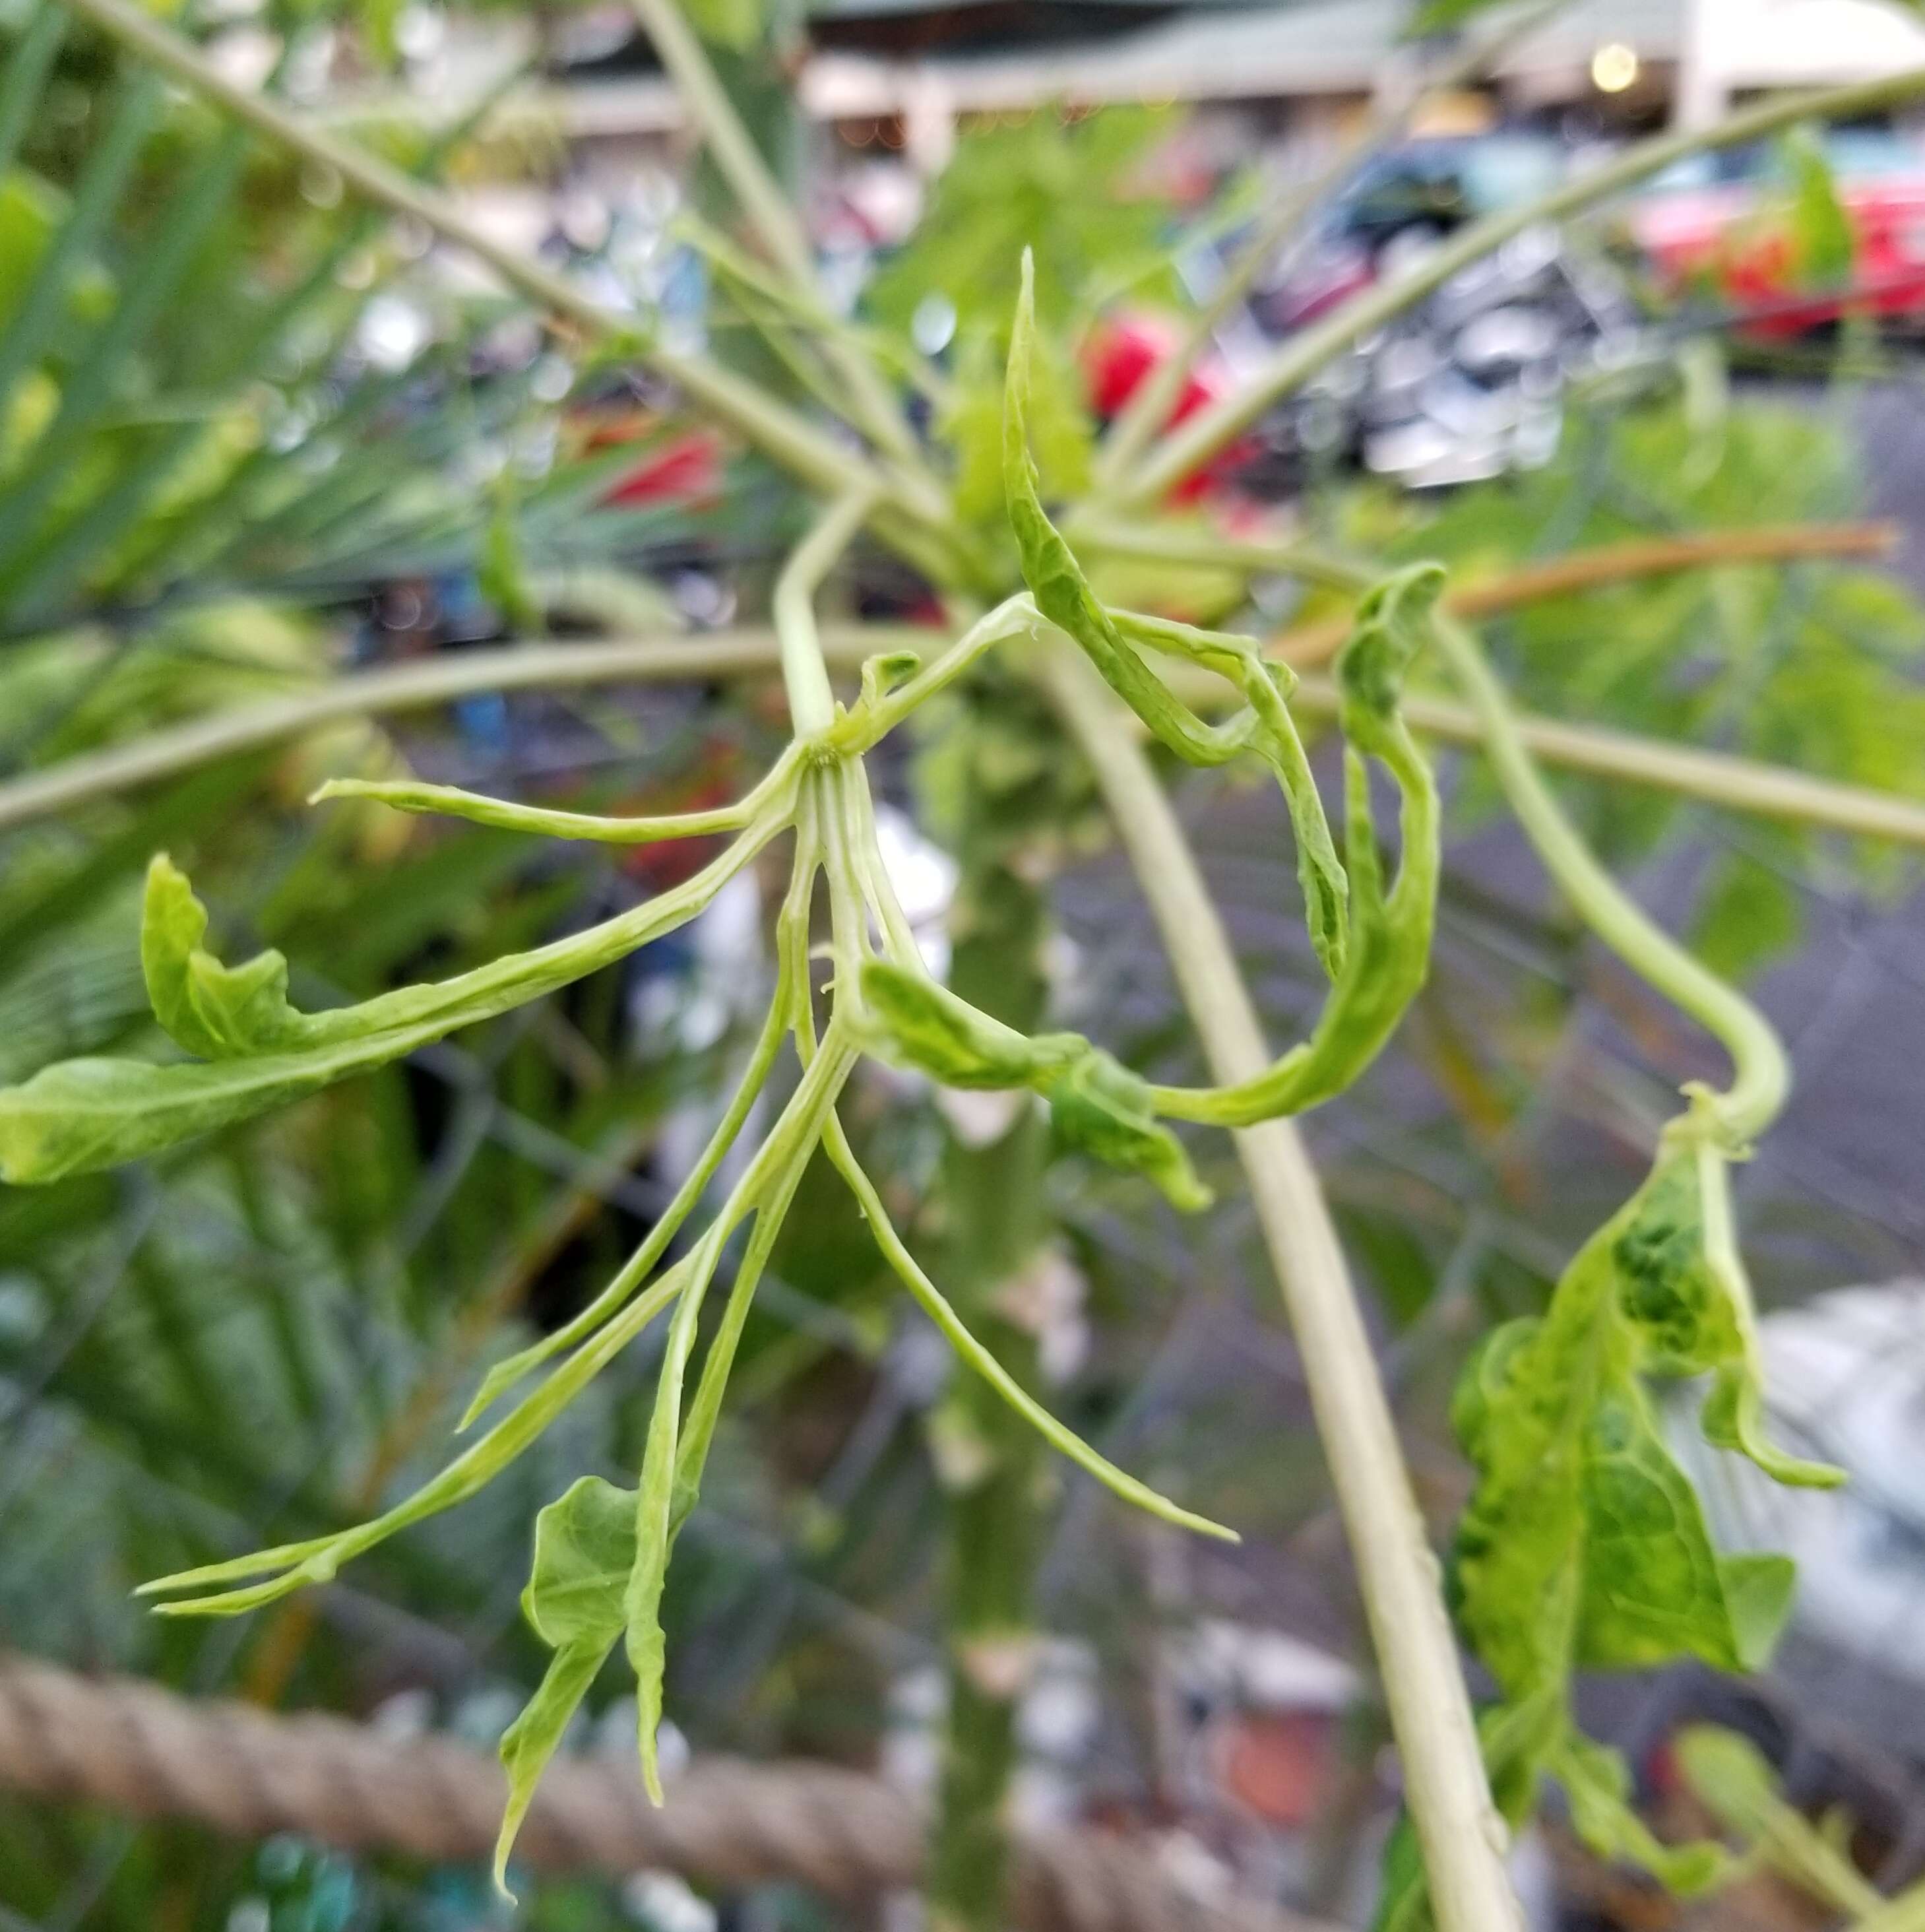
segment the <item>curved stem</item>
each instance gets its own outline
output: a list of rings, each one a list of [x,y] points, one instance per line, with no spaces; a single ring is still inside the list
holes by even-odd
[[[1900,533],[1894,524],[1873,522],[1838,524],[1807,524],[1705,531],[1673,538],[1638,538],[1586,548],[1543,562],[1525,565],[1453,588],[1444,598],[1444,608],[1459,618],[1475,620],[1621,583],[1726,566],[1789,562],[1806,559],[1882,558],[1894,550]],[[1288,631],[1267,646],[1270,654],[1299,670],[1325,663],[1342,647],[1351,628],[1346,616]],[[1277,568],[1289,569],[1301,554],[1286,549]]]
[[[766,676],[779,668],[779,648],[772,632],[753,628],[704,635],[476,649],[434,661],[349,675],[307,695],[237,706],[0,784],[0,832],[299,736],[335,719],[422,710],[473,692]],[[1546,764],[1664,790],[1736,812],[1925,848],[1925,805],[1897,794],[1818,778],[1760,761],[1527,714],[1516,721],[1525,746]],[[854,710],[832,728],[826,740],[836,751],[865,750],[901,722],[916,704],[954,682],[994,644],[1036,631],[1033,615],[1002,627],[1021,596],[991,612],[943,658],[871,710]],[[926,644],[930,634],[924,627],[840,625],[820,627],[820,641],[832,668],[852,668],[878,652]],[[1472,746],[1482,743],[1483,726],[1465,706],[1410,696],[1402,706],[1412,728]],[[1291,703],[1318,715],[1335,715],[1338,695],[1324,680],[1305,676]],[[1196,680],[1199,704],[1222,692],[1214,678]],[[1171,680],[1180,689],[1188,686],[1180,666]]]
[[[209,763],[282,742],[339,719],[423,710],[477,692],[766,676],[779,669],[779,646],[772,629],[752,627],[693,637],[676,634],[579,644],[545,643],[483,648],[344,676],[301,694],[233,706],[97,752],[82,754],[0,784],[0,832],[100,798],[161,781]],[[926,644],[930,633],[922,627],[830,626],[820,632],[823,644],[838,663],[854,663],[874,652]]]
[[[509,1387],[550,1357],[577,1345],[614,1316],[654,1271],[733,1148],[767,1083],[793,1019],[790,982],[782,976],[733,1096],[699,1157],[645,1238],[602,1292],[562,1327],[490,1368],[456,1427],[464,1430]],[[814,858],[799,836],[794,863],[798,879],[813,876]]]
[[[1470,224],[1426,258],[1343,304],[1326,320],[1303,331],[1223,400],[1195,415],[1165,436],[1117,499],[1132,508],[1155,503],[1287,395],[1352,345],[1418,303],[1512,237],[1537,224],[1557,221],[1639,183],[1695,152],[1739,146],[1808,118],[1849,118],[1925,93],[1925,69],[1915,69],[1868,82],[1771,100],[1708,128],[1669,134],[1639,144],[1601,167],[1573,178],[1537,199]]]
[[[1762,1013],[1656,925],[1599,864],[1546,787],[1517,730],[1507,699],[1472,634],[1454,620],[1439,618],[1435,626],[1438,643],[1481,727],[1484,743],[1507,800],[1549,871],[1591,929],[1638,974],[1717,1036],[1732,1059],[1735,1076],[1730,1088],[1714,1101],[1720,1127],[1740,1146],[1750,1143],[1777,1116],[1789,1090],[1790,1070],[1783,1046]]]
[[[1532,713],[1513,717],[1517,736],[1536,760],[1573,771],[1612,778],[1760,817],[1917,846],[1925,844],[1925,806],[1901,795],[1808,776],[1793,769],[1603,728],[1576,725]],[[1471,706],[1412,694],[1400,706],[1412,730],[1482,749],[1488,740],[1483,721]],[[1336,716],[1340,697],[1330,682],[1306,677],[1300,681],[1291,700],[1298,709],[1323,716]]]
[[[772,611],[780,645],[781,668],[794,732],[798,738],[812,737],[827,730],[835,720],[835,708],[812,604],[815,593],[864,522],[874,500],[874,490],[867,486],[842,496],[826,512],[785,564],[775,587]]]
[[[893,1225],[876,1186],[855,1157],[838,1118],[832,1113],[824,1124],[823,1142],[829,1158],[850,1187],[877,1245],[896,1275],[964,1364],[985,1381],[997,1395],[1054,1448],[1120,1498],[1164,1522],[1219,1540],[1234,1543],[1241,1540],[1228,1528],[1177,1505],[1103,1457],[1033,1399],[973,1334],[921,1267]]]
[[[1402,723],[1393,720],[1376,752],[1395,780],[1400,796],[1401,859],[1396,882],[1385,896],[1369,808],[1369,781],[1363,759],[1352,748],[1346,758],[1347,835],[1353,920],[1350,963],[1333,985],[1310,1036],[1249,1078],[1204,1089],[1151,1084],[1149,1091],[1153,1111],[1170,1118],[1234,1127],[1307,1112],[1349,1088],[1384,1047],[1424,983],[1429,968],[1441,864],[1440,805],[1434,777]]]
[[[1523,1921],[1504,1865],[1504,1831],[1493,1808],[1468,1699],[1441,1596],[1437,1561],[1428,1544],[1375,1361],[1327,1207],[1300,1139],[1288,1120],[1273,1120],[1239,1131],[1236,1141],[1296,1338],[1350,1541],[1393,1730],[1404,1762],[1408,1804],[1422,1846],[1438,1932],[1521,1932]],[[1171,960],[1180,989],[1219,1080],[1232,1084],[1262,1073],[1270,1055],[1219,914],[1156,774],[1105,691],[1081,660],[1059,650],[1044,665],[1045,686],[1091,764]]]
[[[1027,592],[1010,597],[979,619],[934,662],[872,705],[838,723],[828,736],[838,748],[859,752],[867,750],[907,718],[919,706],[954,683],[995,645],[1027,634],[1033,640],[1040,636],[1044,622]]]

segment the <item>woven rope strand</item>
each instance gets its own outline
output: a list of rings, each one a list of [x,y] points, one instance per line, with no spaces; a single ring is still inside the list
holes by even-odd
[[[505,1788],[492,1756],[445,1739],[394,1740],[329,1714],[280,1716],[232,1702],[190,1700],[143,1680],[83,1676],[34,1660],[0,1658],[0,1786],[43,1798],[99,1803],[142,1818],[187,1817],[240,1838],[295,1832],[349,1850],[391,1850],[433,1860],[481,1861],[492,1849]],[[677,1780],[663,1809],[649,1807],[636,1779],[607,1764],[562,1759],[546,1774],[518,1839],[517,1859],[537,1870],[672,1870],[695,1882],[727,1887],[781,1878],[845,1901],[915,1886],[924,1858],[922,1820],[913,1804],[876,1779],[824,1765],[700,1760]],[[1055,1832],[1022,1840],[1012,1910],[1021,1932],[1318,1932],[1308,1922],[1258,1903],[1200,1899],[1178,1886],[1149,1853],[1093,1832]]]

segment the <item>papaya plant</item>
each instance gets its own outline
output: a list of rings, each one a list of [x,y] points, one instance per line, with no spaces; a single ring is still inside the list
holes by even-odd
[[[1681,1656],[1748,1669],[1768,1652],[1791,1596],[1783,1559],[1714,1549],[1698,1501],[1657,1426],[1653,1378],[1708,1376],[1705,1434],[1784,1483],[1822,1484],[1836,1474],[1779,1451],[1765,1431],[1756,1330],[1728,1186],[1729,1171],[1783,1108],[1789,1086],[1783,1048],[1747,1002],[1655,927],[1611,882],[1540,777],[1507,697],[1474,635],[1448,611],[1447,572],[1230,534],[1167,509],[1169,493],[1268,409],[1361,338],[1534,221],[1567,216],[1697,149],[1925,92],[1912,74],[1648,142],[1540,201],[1474,225],[1276,352],[1235,394],[1159,434],[1069,502],[1046,501],[1033,444],[1039,358],[1030,259],[1009,263],[1013,313],[994,434],[1000,503],[965,515],[955,496],[964,466],[981,471],[981,412],[958,413],[949,442],[925,440],[898,393],[907,348],[879,356],[826,307],[798,219],[716,81],[699,37],[667,0],[636,0],[763,258],[738,267],[770,335],[796,350],[804,402],[673,344],[495,241],[435,191],[224,76],[192,43],[125,0],[63,0],[125,49],[279,146],[479,260],[520,298],[681,388],[691,404],[784,470],[821,506],[771,600],[775,662],[787,700],[788,747],[735,803],[650,818],[528,807],[449,788],[385,778],[330,782],[316,800],[356,800],[548,837],[619,845],[725,838],[686,881],[610,919],[440,981],[306,1011],[289,999],[288,962],[273,951],[226,964],[206,946],[208,915],[164,856],[146,878],[139,961],[154,1018],[186,1058],[58,1062],[0,1094],[0,1174],[29,1186],[158,1155],[538,1001],[685,923],[779,846],[788,884],[776,921],[777,982],[747,1072],[665,1212],[589,1306],[480,1380],[463,1427],[493,1420],[436,1477],[366,1522],[161,1578],[144,1587],[172,1616],[238,1614],[333,1577],[381,1541],[475,1494],[535,1442],[638,1335],[666,1330],[646,1441],[633,1489],[586,1476],[540,1512],[527,1622],[552,1656],[538,1690],[502,1740],[509,1798],[497,1863],[573,1713],[619,1646],[638,1684],[640,1762],[653,1796],[664,1678],[661,1600],[715,1436],[736,1352],[772,1252],[819,1150],[905,1289],[985,1388],[1040,1438],[1120,1496],[1163,1520],[1204,1536],[1233,1535],[1117,1467],[1055,1418],[946,1295],[898,1230],[838,1107],[865,1057],[1016,1099],[1016,1118],[1148,1182],[1180,1210],[1208,1199],[1175,1123],[1231,1129],[1267,1220],[1356,1559],[1395,1736],[1403,1754],[1409,1824],[1393,1840],[1380,1922],[1488,1932],[1521,1923],[1503,1862],[1548,1780],[1563,1787],[1575,1826],[1600,1853],[1644,1864],[1680,1890],[1712,1882],[1723,1868],[1711,1848],[1659,1844],[1632,1810],[1622,1766],[1578,1730],[1570,1685],[1577,1670],[1643,1668]],[[1424,986],[1441,865],[1438,788],[1404,686],[1426,655],[1448,674],[1472,716],[1502,794],[1578,914],[1653,986],[1717,1037],[1734,1065],[1732,1084],[1690,1088],[1649,1180],[1574,1258],[1542,1318],[1491,1337],[1465,1380],[1455,1418],[1477,1482],[1459,1530],[1447,1593],[1465,1642],[1499,1694],[1477,1718],[1381,1384],[1316,1184],[1286,1123],[1366,1074]],[[1087,756],[1153,906],[1218,1078],[1205,1087],[1147,1081],[1081,1035],[1015,1024],[931,975],[883,863],[865,760],[926,706],[992,676],[1042,694]],[[1283,796],[1294,844],[1306,928],[1328,985],[1305,1040],[1273,1058],[1264,1046],[1193,862],[1135,736],[1186,765],[1267,770]],[[1205,566],[1250,581],[1298,575],[1351,606],[1331,695],[1343,769],[1341,838],[1333,832],[1291,676],[1255,639],[1103,594],[1118,560]],[[861,539],[873,540],[945,600],[955,639],[927,663],[901,648],[867,654],[848,700],[838,699],[818,595]],[[938,1858],[933,1905],[944,1926],[1003,1923],[995,1851],[1001,1791],[980,1779],[946,1784],[943,1835],[987,1835],[991,1855]],[[1624,754],[1633,776],[1794,818],[1826,808],[1791,777],[1669,757],[1660,746]],[[1373,782],[1397,797],[1396,866],[1390,873],[1373,808]]]

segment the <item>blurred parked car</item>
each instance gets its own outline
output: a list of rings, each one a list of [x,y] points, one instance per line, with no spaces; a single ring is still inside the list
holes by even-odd
[[[1272,334],[1285,334],[1312,322],[1414,254],[1433,246],[1470,221],[1532,200],[1557,184],[1570,167],[1570,149],[1553,136],[1522,130],[1503,130],[1472,136],[1432,138],[1407,142],[1367,166],[1333,205],[1306,246],[1290,250],[1276,278],[1258,287],[1252,304],[1259,322]]]
[[[1419,487],[1465,482],[1540,465],[1554,454],[1562,426],[1564,394],[1573,378],[1635,351],[1638,320],[1621,274],[1549,224],[1537,224],[1443,286],[1433,297],[1334,362],[1264,424],[1239,455],[1238,482],[1257,494],[1288,491],[1317,468],[1354,464]],[[1463,225],[1537,198],[1570,172],[1575,151],[1555,137],[1527,130],[1412,140],[1363,169],[1304,243],[1288,250],[1238,325],[1255,352],[1315,322],[1351,295],[1442,245]],[[1200,406],[1213,384],[1234,387],[1234,374],[1201,363],[1178,413]],[[1253,349],[1225,336],[1225,360]]]
[[[1633,239],[1672,290],[1709,290],[1741,314],[1749,332],[1777,338],[1798,335],[1852,314],[1866,314],[1912,329],[1925,324],[1925,149],[1894,131],[1861,128],[1836,130],[1822,144],[1851,232],[1853,263],[1842,285],[1818,286],[1804,271],[1784,150],[1762,146],[1694,156],[1669,171],[1630,207],[1627,219]]]

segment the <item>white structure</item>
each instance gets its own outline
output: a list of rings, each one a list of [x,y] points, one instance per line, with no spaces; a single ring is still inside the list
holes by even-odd
[[[1830,1292],[1765,1318],[1761,1328],[1774,1433],[1793,1454],[1832,1462],[1846,1468],[1851,1480],[1842,1491],[1790,1490],[1777,1486],[1739,1459],[1706,1449],[1681,1404],[1676,1434],[1680,1455],[1697,1474],[1716,1531],[1726,1548],[1783,1550],[1798,1559],[1801,1577],[1795,1612],[1800,1627],[1849,1654],[1876,1661],[1887,1672],[1925,1685],[1925,1281],[1905,1280]]]
[[[1681,126],[1700,126],[1718,118],[1738,92],[1848,83],[1925,64],[1925,24],[1890,0],[1683,0],[1687,17],[1676,100],[1677,117]]]
[[[892,58],[865,53],[820,50],[804,63],[797,83],[805,110],[820,122],[898,121],[910,160],[923,174],[940,171],[958,116],[1026,110],[1044,104],[1292,102],[1344,111],[1407,80],[1412,62],[1404,35],[1414,0],[1275,0],[1275,4],[1187,9],[1154,26],[1069,46]],[[1635,80],[1646,110],[1670,97],[1681,122],[1699,125],[1748,93],[1870,80],[1925,63],[1925,22],[1899,0],[1573,0],[1503,60],[1497,76],[1515,103],[1555,104],[1599,99],[1600,58]],[[527,91],[494,122],[498,129],[518,110],[536,126],[568,142],[624,142],[676,134],[682,116],[672,87],[659,74],[590,77]],[[481,32],[448,34],[430,51],[404,117],[418,119],[422,94],[452,119],[502,71],[533,51],[530,37],[492,25]],[[394,110],[392,100],[348,98],[329,103],[331,118],[358,122]],[[631,30],[625,10],[587,10],[576,24],[578,38],[599,27],[616,40]]]

